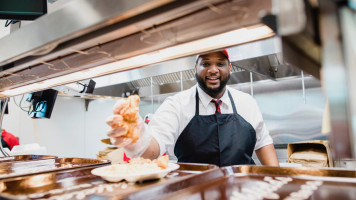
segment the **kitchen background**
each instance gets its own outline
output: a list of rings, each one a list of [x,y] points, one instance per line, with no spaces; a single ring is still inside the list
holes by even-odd
[[[229,50],[233,68],[229,85],[234,88],[251,94],[256,99],[277,149],[279,160],[284,163],[287,157],[286,152],[286,143],[315,139],[327,139],[327,133],[322,133],[322,123],[326,104],[320,81],[294,67],[282,62],[280,55],[281,50],[277,37],[263,41],[254,42],[231,48]],[[20,138],[20,144],[26,144],[37,143],[47,148],[48,154],[63,157],[82,157],[95,158],[99,151],[108,146],[99,141],[107,137],[105,132],[109,128],[105,122],[106,117],[110,115],[116,99],[100,97],[73,97],[72,93],[64,94],[72,89],[69,85],[55,88],[63,94],[58,96],[50,119],[31,119],[26,110],[28,105],[25,101],[27,94],[11,98],[9,104],[9,113],[4,116],[3,128]],[[194,85],[194,65],[195,57],[193,56],[125,72],[93,79],[97,83],[93,94],[108,97],[122,97],[132,93],[138,93],[142,100],[140,104],[140,115],[143,117],[156,110],[166,97],[182,90],[187,89]],[[53,11],[71,0],[50,1],[49,12]],[[0,38],[10,33],[10,29],[0,26]],[[23,22],[20,26],[25,26],[32,22]],[[22,98],[22,104],[23,110],[18,106]],[[0,20],[0,25],[5,24],[5,20]]]

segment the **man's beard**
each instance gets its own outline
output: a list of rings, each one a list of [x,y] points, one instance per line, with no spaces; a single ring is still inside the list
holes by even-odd
[[[225,86],[226,86],[228,81],[230,78],[230,72],[228,75],[225,79],[221,79],[220,82],[220,86],[217,88],[208,88],[206,84],[202,78],[197,75],[197,73],[195,73],[195,76],[198,83],[200,87],[204,92],[213,97],[217,95],[224,90]]]

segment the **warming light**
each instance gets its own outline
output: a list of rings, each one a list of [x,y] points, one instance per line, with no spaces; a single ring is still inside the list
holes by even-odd
[[[36,83],[0,92],[0,97],[7,97],[42,90],[48,88],[73,82],[95,77],[110,74],[116,72],[133,69],[139,67],[182,57],[200,53],[205,51],[209,51],[230,46],[233,46],[244,43],[267,38],[274,36],[273,31],[268,27],[264,25],[257,25],[246,28],[242,28],[232,31],[209,37],[178,45],[149,53],[106,64],[89,69],[57,77]]]

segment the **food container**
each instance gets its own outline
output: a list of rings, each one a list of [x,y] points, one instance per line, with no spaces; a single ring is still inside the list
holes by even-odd
[[[306,199],[321,200],[328,199],[332,200],[337,199],[349,200],[354,199],[356,192],[356,171],[348,170],[326,169],[294,168],[264,167],[266,166],[232,166],[221,168],[225,175],[215,179],[187,188],[162,196],[156,199],[181,199],[200,200],[204,199],[219,200],[250,199],[248,200],[259,199],[271,199],[302,200]]]
[[[57,156],[41,155],[16,155],[18,156],[1,157],[0,160],[0,164],[3,163],[9,163],[20,162],[37,161],[42,160],[53,159],[57,158]]]
[[[1,162],[0,165],[0,180],[3,179],[11,178],[28,175],[38,174],[48,172],[67,170],[89,167],[106,165],[110,164],[110,161],[104,160],[93,159],[77,158],[57,158],[53,156],[40,156],[29,155],[25,156],[13,156],[15,157],[11,162],[10,160]]]
[[[48,198],[65,199],[148,199],[155,199],[160,196],[164,196],[168,193],[176,191],[198,184],[212,180],[223,175],[222,171],[215,165],[179,163],[179,169],[171,172],[163,178],[154,180],[136,183],[129,183],[125,181],[113,183],[108,182],[97,176],[91,174],[91,171],[98,166],[90,166],[86,168],[81,168],[64,171],[60,171],[44,173],[14,178],[5,179],[0,181],[0,198],[13,199],[44,199]]]
[[[163,178],[142,182],[130,183],[126,181],[116,182],[112,183],[90,173],[96,166],[44,173],[13,178],[4,179],[0,181],[0,198],[11,199],[131,199],[237,199],[311,199],[315,200],[322,199],[354,199],[356,192],[356,171],[351,170],[331,169],[291,168],[259,166],[250,166],[246,165],[225,167],[219,168],[213,165],[181,163],[178,163],[180,167],[173,171]]]

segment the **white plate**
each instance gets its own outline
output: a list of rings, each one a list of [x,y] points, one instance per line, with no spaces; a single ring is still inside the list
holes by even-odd
[[[111,182],[118,182],[125,179],[126,181],[131,182],[141,181],[155,179],[163,178],[165,176],[170,172],[179,168],[179,165],[177,164],[172,163],[168,163],[168,167],[166,169],[162,169],[157,171],[141,173],[123,174],[111,174],[106,171],[107,169],[112,167],[116,165],[124,165],[122,164],[118,164],[97,168],[92,170],[91,173],[98,176],[102,177],[105,180]]]

